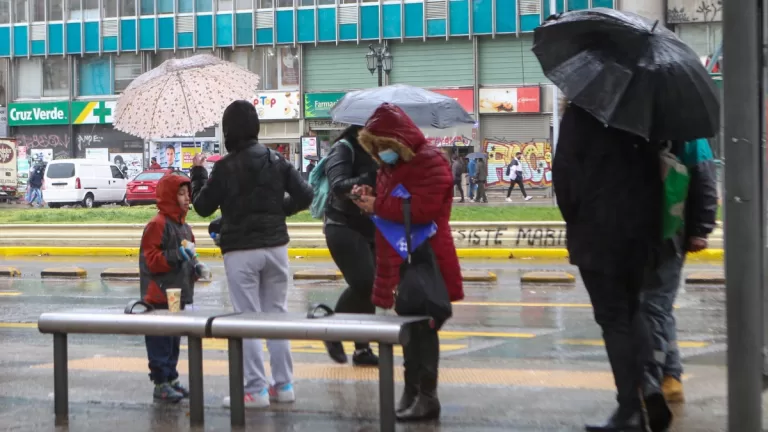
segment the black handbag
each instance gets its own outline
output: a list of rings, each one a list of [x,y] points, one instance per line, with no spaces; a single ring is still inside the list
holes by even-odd
[[[435,322],[438,329],[452,316],[452,307],[445,282],[438,266],[435,253],[428,240],[413,251],[411,245],[411,223],[410,198],[403,200],[404,223],[408,255],[406,260],[400,266],[400,279],[395,296],[395,310],[398,315],[426,315],[431,317]]]

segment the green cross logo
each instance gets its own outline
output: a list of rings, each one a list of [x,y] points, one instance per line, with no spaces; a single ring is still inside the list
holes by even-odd
[[[102,124],[106,123],[106,117],[113,115],[112,114],[112,109],[107,107],[105,101],[99,101],[97,107],[93,111],[93,115],[99,119],[99,123]]]

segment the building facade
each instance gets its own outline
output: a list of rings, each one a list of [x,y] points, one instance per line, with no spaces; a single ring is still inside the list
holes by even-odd
[[[452,152],[486,151],[490,153],[489,183],[505,182],[502,166],[518,151],[522,151],[528,163],[524,173],[529,183],[547,185],[550,180],[551,88],[531,51],[533,30],[550,14],[549,0],[66,0],[0,0],[0,131],[0,135],[15,137],[31,158],[93,157],[115,159],[132,166],[146,166],[153,155],[163,163],[186,169],[201,142],[205,151],[219,152],[221,135],[215,127],[193,137],[145,141],[112,129],[112,116],[116,99],[135,77],[170,59],[208,52],[247,68],[261,76],[260,88],[254,90],[253,101],[263,121],[261,139],[301,167],[306,165],[305,155],[325,154],[342,127],[330,121],[329,108],[348,91],[377,86],[376,77],[367,70],[365,59],[369,44],[386,45],[395,62],[384,84],[402,83],[428,88],[455,98],[477,120],[475,127],[456,131],[425,131],[433,143]],[[615,6],[614,0],[557,0],[558,11]],[[175,161],[167,161],[165,149],[173,147]]]

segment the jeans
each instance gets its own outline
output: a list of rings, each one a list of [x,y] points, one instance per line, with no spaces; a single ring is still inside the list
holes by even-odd
[[[620,406],[632,409],[640,409],[640,401],[638,390],[644,383],[645,367],[652,362],[652,344],[650,335],[640,307],[640,294],[643,282],[644,269],[618,272],[614,274],[605,272],[580,268],[580,272],[590,297],[596,322],[602,329],[606,350],[613,373]]]
[[[468,196],[471,201],[474,197],[477,189],[477,185],[474,181],[470,179],[468,183]]]
[[[333,260],[342,273],[348,287],[343,291],[336,304],[335,312],[344,313],[375,314],[375,307],[372,303],[371,297],[375,278],[375,250],[373,241],[367,239],[357,231],[343,225],[328,224],[325,228],[326,242]],[[369,347],[369,343],[355,343],[356,349],[364,349]]]
[[[644,286],[642,297],[642,309],[648,320],[653,340],[654,358],[664,375],[680,380],[683,371],[677,341],[676,323],[673,308],[680,283],[682,269],[684,262],[684,256],[670,240],[665,244],[657,267],[648,273]]]
[[[156,384],[161,384],[174,381],[179,377],[177,366],[179,358],[181,337],[157,336],[145,336],[145,341],[149,363],[150,372],[149,377]]]

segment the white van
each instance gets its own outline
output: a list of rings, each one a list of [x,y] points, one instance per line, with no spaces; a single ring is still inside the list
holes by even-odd
[[[43,190],[43,199],[52,209],[65,205],[81,205],[88,208],[107,203],[123,203],[125,199],[127,182],[126,178],[117,166],[107,161],[101,161],[89,159],[62,159],[49,162],[45,172]]]

